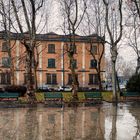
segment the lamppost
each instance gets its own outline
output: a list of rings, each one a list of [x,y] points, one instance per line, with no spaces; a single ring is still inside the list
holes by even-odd
[[[64,57],[64,44],[63,46],[62,53],[63,65],[63,70],[62,68],[63,76],[63,88],[65,85],[65,70]]]

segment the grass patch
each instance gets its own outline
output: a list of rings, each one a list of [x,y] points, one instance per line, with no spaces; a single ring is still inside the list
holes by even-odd
[[[78,98],[80,102],[84,101],[85,100],[85,96],[84,92],[78,92]]]
[[[39,93],[35,93],[35,95],[37,102],[44,102],[45,101],[44,94],[43,92],[37,92]]]
[[[62,93],[63,97],[63,101],[66,102],[70,102],[72,99],[72,93],[70,92],[71,93],[67,92],[64,92]]]
[[[106,92],[102,92],[102,94],[103,100],[108,101],[112,101],[113,93],[110,91]]]
[[[66,102],[70,102],[72,99],[72,93],[70,92],[64,92],[62,93],[63,97],[63,100]],[[78,100],[81,102],[85,100],[85,97],[84,92],[78,92]]]

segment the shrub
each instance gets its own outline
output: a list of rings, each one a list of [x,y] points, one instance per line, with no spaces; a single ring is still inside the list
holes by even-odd
[[[28,89],[24,86],[16,85],[9,85],[11,86],[6,86],[5,89],[6,92],[18,92],[20,96],[24,96],[27,90]]]
[[[135,74],[131,77],[127,83],[126,87],[127,91],[135,91],[140,92],[140,72],[139,74]]]

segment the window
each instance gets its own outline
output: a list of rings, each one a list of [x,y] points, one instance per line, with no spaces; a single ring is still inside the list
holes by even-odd
[[[98,84],[98,75],[96,74],[89,74],[89,84]]]
[[[24,83],[27,84],[27,82],[29,79],[27,78],[31,77],[28,75],[30,74],[24,73]],[[34,75],[32,73],[31,84],[34,84]]]
[[[51,74],[47,73],[46,76],[47,74],[47,84],[57,84],[57,79],[56,74]]]
[[[73,79],[72,80],[72,75],[70,74],[68,74],[68,85],[72,85]],[[76,79],[78,82],[78,74],[76,74]]]
[[[2,50],[3,52],[7,52],[9,47],[8,48],[7,42],[3,42],[2,45]]]
[[[90,49],[91,53],[95,55],[97,54],[97,46],[96,45],[92,45]]]
[[[90,68],[96,68],[97,66],[97,60],[96,59],[92,59],[90,62]]]
[[[8,73],[0,73],[0,84],[11,84],[11,77],[10,73],[6,72]]]
[[[48,44],[48,53],[55,53],[55,44]]]
[[[6,68],[10,67],[10,61],[9,57],[3,57],[2,60],[2,67],[6,67]]]
[[[72,63],[72,61],[70,61],[70,68],[77,68],[77,60],[75,58]]]
[[[48,68],[55,68],[55,59],[48,59]]]

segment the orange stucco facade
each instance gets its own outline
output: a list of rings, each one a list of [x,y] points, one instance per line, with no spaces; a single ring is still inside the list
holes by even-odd
[[[42,35],[37,38],[38,45],[39,44],[38,48],[39,54],[39,63],[37,71],[37,75],[38,87],[43,87],[44,85],[48,85],[56,87],[69,84],[70,77],[69,76],[71,73],[69,66],[70,66],[70,62],[66,51],[66,43],[68,43],[69,42],[64,39],[64,36],[62,36],[52,33],[48,34]],[[98,83],[96,83],[94,79],[91,83],[93,77],[95,79],[97,73],[95,68],[91,66],[91,61],[93,58],[89,51],[91,46],[90,42],[88,40],[86,35],[86,37],[80,36],[76,36],[76,52],[74,55],[76,62],[76,72],[78,76],[78,80],[80,88],[81,87],[87,87],[98,88]],[[26,66],[25,63],[26,54],[25,47],[21,44],[19,39],[14,39],[14,37],[11,41],[11,51],[12,61],[14,65],[14,80],[16,85],[21,85],[26,84],[25,81]],[[0,38],[0,59],[1,57],[0,73],[4,73],[10,73],[10,68],[8,67],[4,67],[3,65],[3,61],[4,61],[3,57],[8,57],[8,55],[7,51],[3,51],[3,48],[4,40],[1,35]],[[103,48],[102,45],[104,44],[100,42],[97,35],[92,35],[91,37],[93,38],[92,43],[93,46],[96,47],[96,55],[95,55],[97,62],[99,59],[99,57]],[[103,56],[101,63],[101,69],[102,73],[101,74],[102,80],[104,80],[104,60],[105,62],[104,55]],[[5,76],[2,77],[2,74],[1,75],[0,80],[0,85],[9,84],[5,79]],[[49,47],[47,47],[51,44],[54,47],[52,52],[49,52]],[[50,68],[49,63],[49,59],[53,59],[53,64]],[[51,64],[52,60],[50,60]],[[55,80],[55,82],[52,81]],[[48,78],[47,76],[48,73]]]

